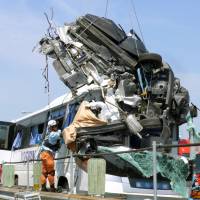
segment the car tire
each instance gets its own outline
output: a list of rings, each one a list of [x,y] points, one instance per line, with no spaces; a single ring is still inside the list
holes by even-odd
[[[140,55],[139,54],[138,64],[141,63],[141,64],[147,62],[151,62],[155,64],[157,65],[155,66],[162,66],[162,58],[159,54],[153,53],[144,53]]]

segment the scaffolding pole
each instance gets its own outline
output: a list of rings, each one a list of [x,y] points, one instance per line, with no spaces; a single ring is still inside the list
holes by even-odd
[[[29,158],[27,158],[27,192],[29,189],[30,184],[29,181]]]
[[[152,145],[153,147],[153,181],[154,195],[154,200],[157,200],[157,165],[156,150],[156,141],[153,141]]]
[[[73,154],[74,153],[70,152],[70,193],[73,194],[74,194],[74,167],[73,158]]]

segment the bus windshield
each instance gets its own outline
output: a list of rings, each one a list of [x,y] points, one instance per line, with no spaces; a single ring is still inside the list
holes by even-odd
[[[8,138],[9,126],[7,125],[0,125],[0,149],[6,149],[7,147],[8,142]]]
[[[0,149],[4,149],[7,150],[11,148],[13,142],[14,136],[15,138],[14,132],[15,124],[10,122],[8,122],[0,121]]]

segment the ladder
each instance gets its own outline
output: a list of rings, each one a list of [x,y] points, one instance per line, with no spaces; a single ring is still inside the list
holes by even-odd
[[[41,200],[40,193],[36,192],[33,192],[27,191],[25,192],[21,192],[15,193],[15,200],[23,200],[21,199],[26,200]]]

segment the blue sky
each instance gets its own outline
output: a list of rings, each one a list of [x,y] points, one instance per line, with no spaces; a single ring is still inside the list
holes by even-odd
[[[0,86],[1,90],[0,105],[0,120],[11,120],[22,116],[21,111],[33,111],[47,105],[47,95],[44,91],[44,80],[42,77],[42,69],[45,64],[45,58],[36,52],[32,53],[32,50],[38,41],[45,33],[48,26],[43,13],[49,12],[52,7],[54,11],[54,20],[57,25],[63,25],[64,22],[70,22],[74,20],[79,16],[89,13],[101,16],[105,15],[106,0],[14,0],[0,0],[0,61],[1,71]],[[141,25],[146,47],[152,52],[156,52],[162,55],[163,59],[169,63],[173,69],[176,76],[180,78],[183,85],[190,91],[191,97],[191,101],[200,107],[200,69],[198,59],[200,56],[200,14],[199,10],[200,6],[200,0],[182,0],[166,1],[156,0],[152,1],[142,0],[134,0],[136,9]],[[109,0],[107,17],[113,19],[117,24],[121,24],[127,32],[132,27],[139,33],[137,22],[131,6],[130,0]],[[58,78],[51,66],[50,69],[50,96],[51,100],[65,93],[67,89]],[[200,123],[199,119],[196,123]]]

